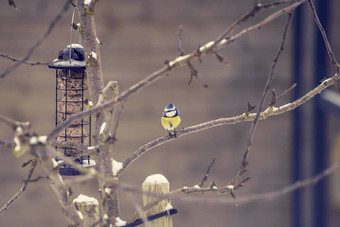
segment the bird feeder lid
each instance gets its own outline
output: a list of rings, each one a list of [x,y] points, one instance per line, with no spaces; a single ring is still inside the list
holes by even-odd
[[[84,50],[82,45],[78,44],[72,44],[67,46],[67,47],[60,51],[58,58],[48,65],[49,68],[60,69],[86,70],[86,64]],[[71,60],[70,57],[70,49],[71,51]]]

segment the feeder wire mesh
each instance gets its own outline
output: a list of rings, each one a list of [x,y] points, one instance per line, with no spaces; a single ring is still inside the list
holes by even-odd
[[[75,113],[86,110],[87,107],[85,94],[88,89],[86,81],[85,61],[83,47],[78,44],[73,44],[68,46],[58,54],[58,58],[49,65],[50,68],[56,68],[56,118],[55,122],[57,126],[66,120],[70,116]],[[57,136],[56,140],[62,142],[69,142],[91,146],[91,116],[74,121],[74,123],[64,130]],[[80,156],[82,152],[75,148],[57,146],[56,148],[58,152],[63,152],[64,155],[68,157],[76,157],[75,161],[84,166],[90,165],[90,158],[88,155],[84,156]],[[59,171],[61,175],[77,175],[80,173],[66,164],[64,164]]]

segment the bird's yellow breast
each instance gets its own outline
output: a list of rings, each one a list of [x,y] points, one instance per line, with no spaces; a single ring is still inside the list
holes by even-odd
[[[181,120],[180,116],[175,116],[177,117],[163,117],[161,118],[161,122],[164,128],[164,129],[169,130],[173,130],[178,127],[179,123],[180,125]]]

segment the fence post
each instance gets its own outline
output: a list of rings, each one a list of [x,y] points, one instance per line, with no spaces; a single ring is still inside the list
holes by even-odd
[[[163,175],[159,174],[155,174],[147,177],[142,185],[142,188],[144,192],[149,192],[153,194],[165,194],[169,192],[169,182]],[[163,212],[170,209],[171,207],[170,200],[166,199],[160,202],[156,205],[145,211],[145,217],[149,217],[158,213]],[[154,220],[145,225],[147,226],[154,227],[173,227],[172,221],[172,217],[169,215]],[[145,194],[143,196],[143,205],[149,204],[150,203],[158,199],[157,196],[149,196]]]
[[[99,204],[97,199],[81,194],[77,197],[77,198],[72,201],[75,205],[79,215],[84,222],[83,225],[87,227],[88,226],[98,226],[93,224],[99,219]]]

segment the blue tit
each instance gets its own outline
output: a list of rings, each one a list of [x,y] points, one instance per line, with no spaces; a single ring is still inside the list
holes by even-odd
[[[176,137],[176,133],[175,129],[177,128],[181,121],[180,115],[179,112],[176,107],[172,104],[168,104],[164,109],[164,110],[163,114],[161,118],[161,122],[165,130],[167,130],[169,134],[169,136],[174,137]]]

